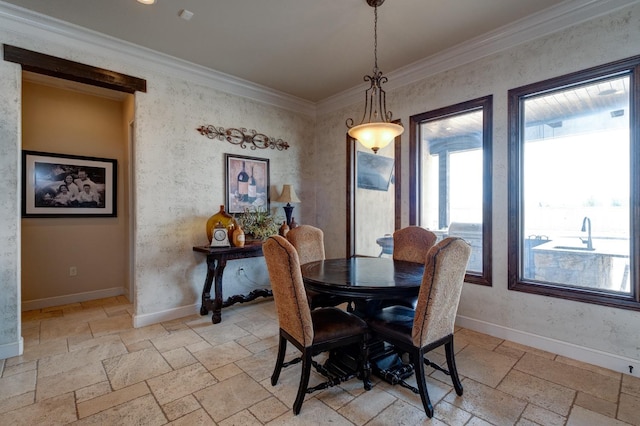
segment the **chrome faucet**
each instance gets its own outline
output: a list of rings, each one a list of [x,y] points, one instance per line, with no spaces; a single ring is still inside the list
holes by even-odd
[[[580,238],[583,243],[587,244],[587,249],[589,250],[593,250],[592,235],[591,225],[591,221],[589,217],[584,217],[582,225],[581,232],[587,232],[587,238],[586,242],[583,238]]]

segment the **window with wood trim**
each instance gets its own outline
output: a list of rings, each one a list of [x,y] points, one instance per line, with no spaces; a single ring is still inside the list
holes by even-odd
[[[640,310],[638,273],[639,269],[640,201],[639,96],[640,56],[510,90],[509,95],[509,289],[603,305]]]
[[[491,214],[492,102],[492,95],[440,109],[411,116],[410,155],[410,223],[424,227],[434,232],[441,238],[448,236],[460,236],[472,245],[472,253],[467,268],[465,281],[485,285],[491,285]]]

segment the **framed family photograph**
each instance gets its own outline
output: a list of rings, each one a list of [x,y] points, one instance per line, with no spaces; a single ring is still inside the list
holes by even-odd
[[[117,161],[110,159],[22,150],[23,177],[22,182],[22,217],[116,217]]]
[[[247,208],[264,210],[268,211],[270,206],[269,191],[269,160],[258,158],[225,154],[226,168],[225,190],[226,192],[226,211],[231,214],[238,213],[243,213]]]

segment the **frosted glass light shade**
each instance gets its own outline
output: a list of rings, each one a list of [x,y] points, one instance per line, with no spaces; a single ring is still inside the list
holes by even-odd
[[[349,136],[359,141],[364,147],[371,149],[376,153],[380,149],[385,147],[391,143],[395,138],[403,133],[404,129],[401,125],[387,122],[371,122],[352,127],[348,132]]]

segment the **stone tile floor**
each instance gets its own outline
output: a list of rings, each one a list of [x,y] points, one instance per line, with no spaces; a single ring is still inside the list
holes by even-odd
[[[266,300],[224,309],[222,324],[212,325],[209,317],[193,316],[137,329],[131,327],[132,306],[123,296],[50,308],[23,313],[24,355],[0,361],[0,425],[98,424],[103,425],[278,425],[282,424],[389,425],[640,425],[640,379],[576,361],[465,329],[457,329],[455,336],[456,358],[464,389],[462,398],[456,395],[447,376],[428,368],[428,388],[436,411],[433,419],[426,419],[418,396],[405,388],[390,385],[375,378],[373,390],[365,392],[358,380],[309,395],[297,417],[292,414],[291,407],[298,385],[300,364],[284,369],[277,386],[271,386],[270,378],[276,354],[278,326],[273,302]],[[430,359],[443,364],[445,356],[442,351],[431,354]]]

